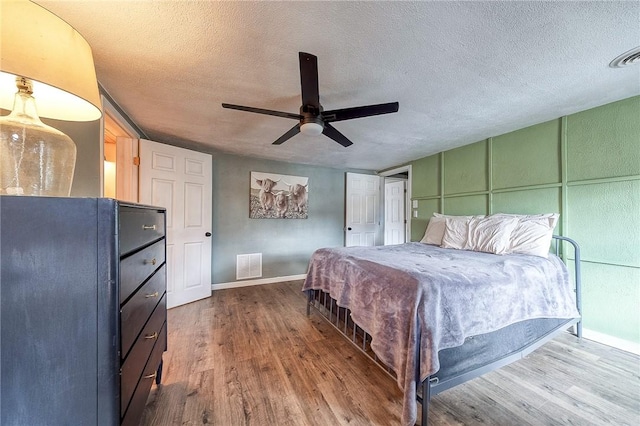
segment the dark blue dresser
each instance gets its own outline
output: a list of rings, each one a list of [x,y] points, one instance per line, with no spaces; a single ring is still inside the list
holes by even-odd
[[[160,382],[162,370],[162,355],[166,348],[166,280],[165,209],[131,204],[103,198],[56,198],[0,196],[0,423],[4,426],[45,425],[137,425],[143,410],[153,381]]]

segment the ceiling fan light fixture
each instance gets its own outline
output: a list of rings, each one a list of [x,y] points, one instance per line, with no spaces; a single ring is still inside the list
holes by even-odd
[[[322,124],[315,122],[309,122],[301,124],[300,129],[300,130],[303,134],[311,136],[315,136],[319,135],[323,132],[324,128]]]

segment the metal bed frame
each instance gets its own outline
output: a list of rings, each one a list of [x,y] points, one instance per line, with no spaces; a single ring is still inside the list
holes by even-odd
[[[443,380],[437,376],[440,370],[423,381],[420,378],[420,367],[416,368],[417,374],[415,381],[417,389],[417,399],[422,407],[421,426],[427,426],[429,405],[430,398],[448,389],[523,358],[569,328],[573,328],[572,333],[578,337],[582,338],[582,323],[580,319],[562,321],[536,340],[489,361],[485,364],[452,375]],[[396,376],[393,370],[380,361],[371,348],[371,336],[351,319],[350,310],[337,305],[336,301],[327,293],[321,290],[307,290],[307,315],[309,315],[312,306],[336,329],[355,346],[395,380]],[[555,253],[567,264],[567,257],[562,242],[567,242],[573,247],[574,263],[573,274],[575,289],[577,310],[581,313],[582,302],[581,293],[580,247],[576,241],[567,237],[554,235],[552,245]],[[420,350],[420,345],[418,341],[416,352]],[[450,349],[440,350],[439,354]],[[419,353],[415,359],[420,360]]]

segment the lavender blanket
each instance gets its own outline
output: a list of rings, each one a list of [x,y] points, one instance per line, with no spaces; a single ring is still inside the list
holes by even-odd
[[[407,243],[393,246],[335,248],[318,249],[312,256],[303,290],[319,289],[329,293],[339,306],[349,308],[353,320],[372,336],[372,349],[381,360],[395,371],[398,385],[404,392],[402,425],[415,425],[417,410],[415,380],[418,374],[416,366],[416,346],[420,341],[420,381],[439,370],[438,351],[463,344],[466,337],[487,333],[520,321],[537,318],[579,318],[567,269],[560,259],[550,254],[548,259],[526,255],[499,255],[441,248],[420,243]]]

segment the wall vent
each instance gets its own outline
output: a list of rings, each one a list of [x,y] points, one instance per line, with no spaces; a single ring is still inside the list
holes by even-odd
[[[640,63],[640,46],[639,46],[624,53],[613,60],[609,65],[610,67],[615,68],[620,68],[631,65],[635,64]]]
[[[254,253],[250,254],[245,254],[237,255],[236,274],[236,280],[240,280],[254,278],[260,278],[262,275],[262,253]]]

